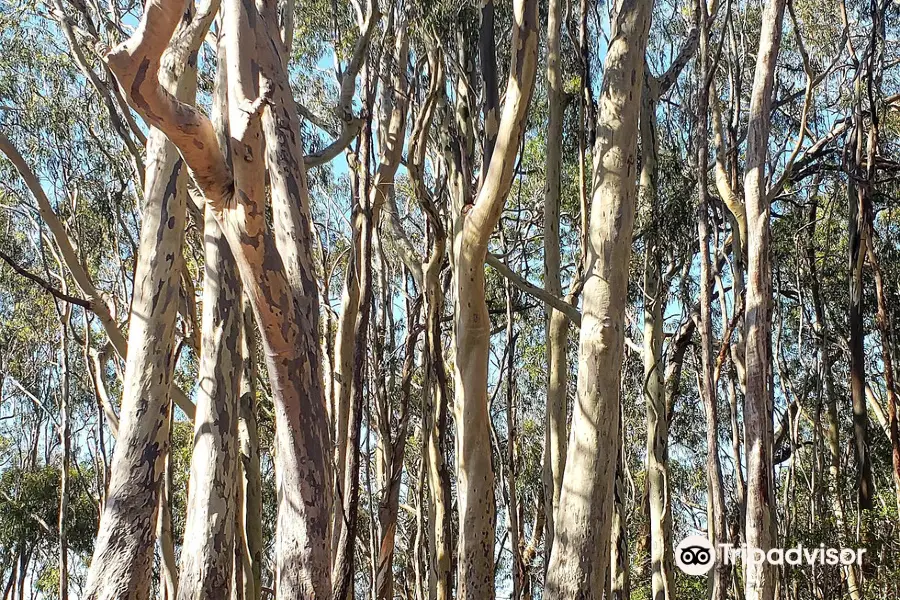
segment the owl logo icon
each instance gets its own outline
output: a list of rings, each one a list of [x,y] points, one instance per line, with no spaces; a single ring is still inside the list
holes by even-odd
[[[693,535],[685,538],[677,545],[675,552],[675,563],[685,574],[697,576],[704,575],[710,571],[714,565],[716,556],[714,547],[706,537]]]

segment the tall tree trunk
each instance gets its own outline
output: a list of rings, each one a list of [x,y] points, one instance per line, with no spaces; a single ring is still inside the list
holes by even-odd
[[[319,335],[319,295],[313,259],[315,245],[306,174],[299,134],[299,114],[290,85],[287,69],[288,51],[280,34],[277,0],[256,0],[262,22],[257,29],[262,94],[271,89],[271,104],[261,113],[269,177],[275,246],[282,262],[293,309],[286,317],[296,323],[297,333],[293,344],[297,362],[285,361],[279,377],[289,379],[296,392],[280,403],[276,395],[275,410],[276,436],[275,449],[276,480],[279,484],[279,505],[276,538],[276,584],[279,597],[292,598],[310,596],[325,597],[324,589],[330,588],[330,557],[327,534],[332,505],[327,485],[331,480],[327,453],[329,448],[326,409],[322,384]]]
[[[215,220],[207,209],[205,229],[205,266],[201,356],[198,371],[200,385],[197,397],[193,451],[191,456],[190,483],[180,570],[179,600],[226,599],[231,596],[236,502],[238,389],[241,373],[241,288],[233,258]],[[225,22],[230,18],[228,13],[236,7],[229,7],[230,0],[226,0]]]
[[[62,449],[62,458],[60,472],[60,495],[58,521],[59,547],[59,600],[69,600],[68,549],[67,515],[69,502],[69,471],[71,456],[70,410],[70,371],[68,349],[69,329],[71,313],[71,307],[68,303],[58,307],[60,314],[60,407],[59,432]]]
[[[485,276],[484,267],[489,239],[498,222],[514,176],[515,157],[525,129],[525,122],[536,76],[538,35],[537,0],[515,0],[510,67],[504,107],[495,150],[474,206],[453,216],[457,221],[453,242],[454,268],[453,280],[455,307],[454,314],[456,373],[456,402],[458,501],[459,510],[458,577],[457,598],[487,600],[494,598],[494,489],[487,393],[490,326],[485,296]]]
[[[119,431],[112,463],[107,499],[102,515],[84,596],[90,600],[146,600],[149,596],[161,478],[168,449],[169,395],[174,370],[173,357],[175,322],[178,308],[186,202],[187,172],[176,148],[160,129],[152,129],[147,142],[147,168],[144,192],[143,218],[132,308]],[[182,101],[192,102],[196,89],[196,53],[217,7],[209,4],[199,15],[181,20],[182,24],[167,51],[162,52],[172,33],[160,44],[163,66],[159,72],[162,85]]]
[[[256,393],[257,366],[256,361],[256,332],[251,308],[245,295],[242,310],[242,363],[238,423],[239,454],[241,481],[240,495],[243,500],[237,520],[241,526],[235,541],[241,544],[242,572],[243,600],[260,600],[262,592],[263,535],[262,514],[262,480],[260,466],[260,445],[257,414]]]
[[[275,451],[278,518],[276,529],[276,586],[279,596],[292,598],[323,597],[330,591],[330,553],[327,541],[329,504],[325,481],[329,481],[325,408],[321,387],[318,337],[318,296],[312,269],[310,220],[305,176],[298,138],[297,114],[279,51],[278,28],[274,23],[275,6],[264,4],[259,32],[268,32],[269,39],[243,46],[241,54],[229,58],[229,115],[233,172],[216,140],[210,120],[191,106],[178,102],[159,87],[159,57],[182,16],[178,3],[171,0],[149,0],[134,36],[109,53],[105,58],[129,97],[129,102],[149,123],[163,130],[181,152],[224,234],[233,253],[252,304],[261,335],[273,399],[276,425]],[[267,128],[275,235],[266,226],[264,197],[255,186],[262,155],[259,146],[259,112],[264,111],[277,126]],[[264,95],[259,98],[251,89],[253,64],[259,67]],[[251,49],[259,46],[258,57]]]
[[[563,0],[550,0],[548,19],[547,77],[549,89],[549,115],[545,169],[546,181],[544,204],[544,281],[546,292],[562,298],[560,274],[561,249],[560,244],[560,206],[563,121],[565,108],[565,94],[563,89],[561,59],[561,25],[563,18]],[[568,364],[567,359],[568,321],[561,311],[547,307],[546,332],[546,348],[548,377],[547,386],[543,487],[546,535],[545,539],[546,557],[550,555],[555,533],[555,514],[559,501],[566,454],[567,430],[567,392]]]
[[[868,510],[874,507],[874,493],[870,458],[868,446],[868,417],[865,392],[865,366],[863,298],[863,270],[868,240],[866,223],[867,185],[855,179],[865,176],[862,168],[863,128],[861,111],[854,115],[855,126],[846,151],[852,156],[848,162],[852,172],[848,178],[847,190],[849,205],[849,239],[848,243],[849,283],[849,322],[850,388],[853,417],[854,449],[858,475],[858,501],[861,510]]]
[[[619,416],[620,371],[624,352],[624,318],[635,209],[636,150],[637,126],[644,67],[644,57],[653,2],[646,0],[627,0],[620,5],[612,28],[600,101],[601,108],[594,154],[594,195],[592,203],[579,357],[579,374],[576,405],[557,519],[556,535],[545,586],[545,598],[574,600],[601,597],[610,562],[610,542]]]
[[[200,361],[198,369],[199,386],[191,460],[188,501],[180,564],[179,600],[203,598],[230,598],[233,583],[236,482],[238,388],[241,372],[241,288],[233,256],[211,210],[207,207],[204,217],[204,240],[205,266]],[[233,0],[224,0],[219,41],[220,67],[227,67],[228,61],[237,59],[239,44],[255,43],[254,36],[240,25],[255,17],[255,7],[249,15],[246,6]],[[220,68],[215,93],[217,124],[220,143],[228,139],[228,78]]]
[[[773,81],[781,39],[785,0],[769,0],[763,12],[759,47],[750,102],[744,183],[747,223],[748,270],[745,319],[746,360],[746,388],[744,413],[747,473],[746,539],[749,548],[768,551],[774,542],[775,526],[772,454],[773,434],[772,430],[771,347],[770,331],[772,296],[770,254],[770,203],[766,187],[765,171],[768,148]],[[750,561],[745,566],[745,600],[772,600],[774,592],[774,574],[769,565]]]
[[[657,222],[661,214],[657,192],[658,178],[658,144],[656,132],[656,90],[649,78],[642,93],[640,127],[642,153],[641,157],[640,192],[650,217],[647,224],[644,275],[644,312],[643,335],[644,392],[646,409],[647,478],[650,538],[651,600],[669,600],[674,589],[673,574],[672,515],[668,479],[668,425],[662,356],[663,342],[663,306],[665,295],[661,281],[662,259],[659,243],[660,235]]]
[[[706,475],[708,495],[708,535],[710,543],[716,548],[727,536],[721,465],[719,459],[717,393],[713,348],[712,297],[713,279],[710,252],[708,177],[709,156],[708,151],[710,71],[708,16],[706,0],[699,0],[699,54],[697,116],[698,120],[696,144],[698,183],[698,232],[700,253],[700,352],[701,360],[700,393],[706,417],[707,441]],[[729,581],[727,564],[722,560],[717,562],[709,581],[709,596],[711,600],[725,600]]]

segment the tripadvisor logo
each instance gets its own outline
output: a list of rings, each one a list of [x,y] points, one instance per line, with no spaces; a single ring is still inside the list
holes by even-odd
[[[716,555],[715,549],[708,539],[704,536],[693,535],[685,538],[676,546],[675,557],[676,565],[685,573],[689,575],[703,575],[710,571],[715,563]]]
[[[799,566],[804,565],[862,565],[865,548],[826,548],[824,544],[814,548],[808,548],[799,544],[789,549],[775,548],[765,551],[759,548],[752,548],[745,545],[736,546],[732,544],[722,543],[714,547],[705,536],[693,535],[685,538],[677,546],[675,552],[675,564],[686,574],[695,576],[704,575],[710,571],[718,560],[722,560],[725,565],[743,563]]]

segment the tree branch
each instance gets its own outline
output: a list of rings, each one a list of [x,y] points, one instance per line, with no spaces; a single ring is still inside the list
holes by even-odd
[[[92,310],[92,301],[69,295],[55,288],[47,281],[17,264],[14,259],[0,250],[0,258],[4,261],[17,273],[24,278],[33,282],[59,300],[82,307],[88,310]]]

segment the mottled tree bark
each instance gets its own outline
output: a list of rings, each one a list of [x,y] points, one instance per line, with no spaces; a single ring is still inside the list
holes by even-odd
[[[132,309],[119,430],[111,470],[107,497],[102,515],[84,596],[91,600],[146,600],[149,596],[160,488],[164,462],[168,451],[169,397],[174,368],[173,357],[175,322],[178,308],[186,202],[187,172],[176,148],[160,129],[152,129],[147,144],[147,168],[144,194],[143,219]],[[160,81],[166,90],[187,103],[195,96],[197,50],[217,7],[213,2],[194,18],[192,10],[180,11],[167,36],[159,45],[158,62],[162,56]],[[169,46],[168,42],[180,21],[180,26]]]
[[[573,600],[601,597],[610,564],[610,534],[614,501],[613,492],[618,441],[620,371],[624,349],[624,314],[636,199],[636,140],[646,45],[653,3],[647,0],[627,0],[621,3],[613,24],[600,99],[600,111],[594,155],[593,188],[579,357],[579,376],[573,422],[559,507],[555,539],[545,585],[545,598]]]
[[[325,483],[328,479],[325,410],[319,374],[318,298],[312,273],[311,244],[305,176],[296,131],[296,112],[278,45],[270,37],[279,31],[274,19],[275,7],[265,4],[261,15],[265,26],[255,28],[271,36],[253,46],[244,46],[237,57],[229,56],[229,116],[233,170],[226,160],[209,119],[192,107],[179,102],[158,86],[158,58],[180,19],[180,6],[172,0],[148,0],[140,23],[133,36],[105,57],[132,105],[147,122],[163,130],[182,153],[232,250],[259,326],[275,409],[276,486],[279,502],[276,542],[276,587],[280,597],[297,598],[324,597],[330,590],[330,553],[327,540],[329,505]],[[262,164],[259,120],[264,109],[276,125],[268,140],[274,223],[280,228],[274,236],[266,226],[264,196],[258,192],[258,166]],[[261,96],[253,92],[254,77],[247,77],[255,62],[264,76]],[[251,50],[259,48],[259,62],[254,60]]]
[[[207,213],[205,232],[205,266],[202,338],[200,364],[198,370],[199,386],[185,530],[181,554],[180,581],[178,595],[180,600],[229,598],[232,588],[233,550],[236,502],[238,388],[241,372],[241,289],[233,257],[212,215]]]

